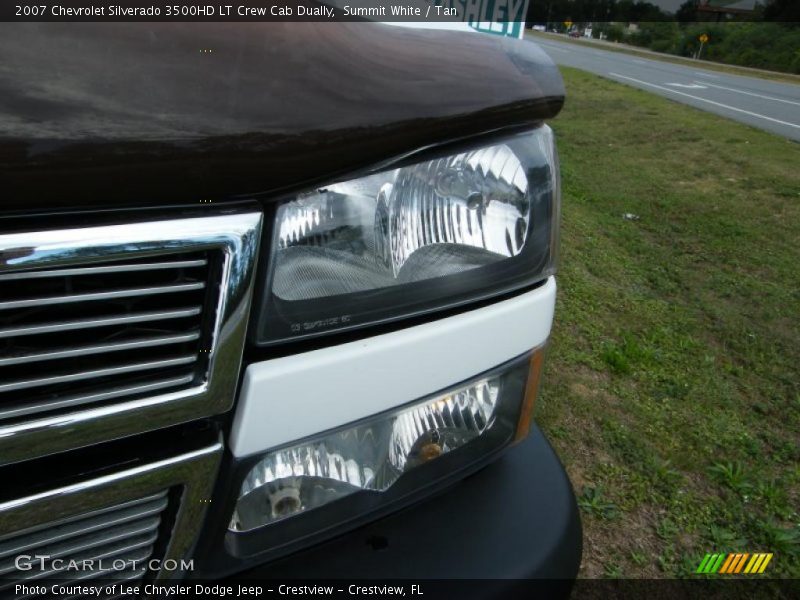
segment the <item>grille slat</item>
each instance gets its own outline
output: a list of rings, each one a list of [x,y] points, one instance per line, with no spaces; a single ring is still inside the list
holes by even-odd
[[[128,560],[144,561],[152,554],[153,547],[152,543],[157,537],[157,531],[150,536],[140,536],[134,539],[104,546],[100,549],[64,557],[65,560],[73,560],[84,565],[90,561],[104,561],[108,564],[113,561]],[[45,569],[33,571],[25,580],[32,582],[38,582],[55,574],[60,581],[82,580],[96,578],[115,574],[121,570],[110,565],[105,568],[88,568],[84,570]]]
[[[202,309],[198,306],[169,311],[157,311],[145,313],[125,315],[104,318],[69,321],[3,329],[0,329],[0,338],[52,333],[90,328],[107,327],[119,325],[133,324],[195,316],[199,315]]]
[[[171,388],[176,388],[191,383],[194,379],[194,375],[190,373],[181,377],[152,381],[147,383],[107,390],[88,395],[67,396],[40,404],[28,404],[21,408],[0,409],[0,419],[9,418],[79,405],[103,401],[126,396],[131,396]]]
[[[29,354],[0,358],[0,367],[10,365],[52,360],[63,358],[128,350],[180,343],[197,340],[201,336],[198,331],[185,334],[160,337],[154,337],[113,344],[107,344],[95,346],[87,346],[35,354]]]
[[[4,536],[0,544],[0,575],[10,582],[0,584],[0,590],[8,590],[17,583],[37,583],[52,577],[60,582],[81,581],[103,577],[115,579],[140,579],[146,574],[147,561],[151,559],[162,528],[162,520],[169,503],[167,490],[157,494],[107,507]],[[16,567],[16,558],[19,554],[48,557],[42,567],[21,570]],[[55,558],[60,561],[55,569],[52,562]],[[79,568],[68,568],[75,564]]]
[[[130,523],[107,532],[107,538],[100,535],[87,535],[57,543],[38,549],[37,552],[45,553],[52,558],[60,558],[74,555],[79,552],[84,552],[108,543],[132,540],[132,544],[138,544],[141,538],[152,544],[157,538],[157,530],[160,524],[160,518],[158,516]],[[0,576],[7,574],[16,570],[14,557],[0,561]]]
[[[208,376],[217,307],[221,255],[220,251],[165,252],[134,258],[123,253],[100,262],[63,264],[63,269],[45,265],[40,269],[0,273],[0,419],[10,419],[70,407],[137,396],[158,390],[162,393],[201,385]]]
[[[128,364],[106,369],[68,374],[31,380],[16,381],[0,385],[0,392],[14,391],[61,383],[78,381],[134,372],[168,367],[193,363],[197,355],[191,355],[165,360]]]
[[[172,261],[167,262],[132,264],[92,267],[69,268],[52,270],[35,271],[16,273],[0,274],[0,281],[14,281],[52,277],[59,277],[81,275],[94,275],[106,273],[115,273],[139,271],[144,271],[205,266],[208,262],[204,259],[196,260]]]
[[[9,535],[0,543],[0,559],[69,539],[88,534],[112,527],[118,526],[161,513],[167,506],[167,491],[154,495],[90,512],[68,519],[51,522],[45,525]]]
[[[53,297],[33,298],[11,301],[0,302],[0,310],[7,310],[21,308],[37,307],[49,305],[102,300],[117,299],[199,290],[205,288],[205,282],[195,282],[191,283],[145,288],[115,290],[111,291]]]

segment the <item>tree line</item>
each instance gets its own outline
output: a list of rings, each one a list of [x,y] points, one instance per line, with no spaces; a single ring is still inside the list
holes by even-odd
[[[526,18],[528,24],[546,24],[548,28],[563,32],[567,30],[567,23],[571,23],[570,28],[583,31],[590,25],[593,37],[602,37],[611,41],[622,42],[680,56],[697,57],[724,63],[800,74],[800,0],[770,0],[756,4],[753,12],[728,14],[703,10],[699,0],[688,0],[674,13],[666,12],[650,2],[629,0],[531,0]],[[705,33],[709,42],[701,44],[700,37]]]

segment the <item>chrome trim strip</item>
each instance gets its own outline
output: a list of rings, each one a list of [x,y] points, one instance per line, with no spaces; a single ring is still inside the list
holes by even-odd
[[[83,552],[82,557],[86,557],[86,553],[100,547],[115,544],[131,550],[134,547],[151,545],[158,540],[158,531],[161,521],[159,517],[154,517],[138,527],[127,527],[109,534],[109,538],[99,535],[88,535],[87,538],[66,541],[54,546],[48,546],[45,551],[50,558],[57,558]],[[12,557],[0,564],[0,576],[15,572],[14,558]],[[26,573],[28,581],[51,574],[47,570],[32,575]],[[34,547],[22,546],[16,555],[40,549],[40,547]]]
[[[0,408],[0,419],[4,419],[38,413],[112,399],[123,396],[145,393],[186,384],[191,382],[194,378],[194,374],[190,373],[185,376],[161,380],[144,384],[118,387],[107,391],[91,394],[75,395],[50,402],[45,402],[33,404],[26,404],[18,407],[6,408]]]
[[[37,298],[0,302],[0,310],[7,310],[11,309],[80,302],[146,296],[197,290],[205,288],[205,282],[191,282],[193,283],[177,284],[145,288],[116,290],[105,292],[99,292],[52,297]]]
[[[190,332],[190,333],[138,339],[122,342],[94,346],[76,347],[59,351],[32,354],[18,355],[4,358],[0,358],[0,367],[9,365],[22,364],[95,354],[175,344],[197,340],[200,336],[200,332]]]
[[[126,523],[138,522],[149,517],[158,516],[167,506],[167,494],[166,489],[163,493],[150,496],[141,500],[108,507],[69,519],[63,519],[55,523],[49,522],[45,527],[34,527],[2,536],[7,539],[0,547],[0,556],[5,557],[21,552],[25,546],[42,546],[52,544],[62,540],[81,536]],[[33,543],[20,545],[21,540],[16,540],[16,547],[14,537],[24,536],[29,539],[33,538]],[[110,512],[114,513],[113,520],[103,520],[103,516]]]
[[[157,540],[158,534],[157,530],[160,524],[161,519],[157,516],[148,518],[140,523],[136,522],[120,529],[105,538],[94,537],[88,539],[80,540],[76,543],[72,541],[54,549],[48,549],[52,557],[88,550],[104,543],[112,543],[141,536],[147,536],[147,543],[152,544]]]
[[[100,546],[119,541],[139,538],[146,536],[145,546],[155,543],[158,537],[159,517],[153,517],[140,524],[134,524],[118,530],[105,539],[95,536],[82,539],[66,541],[55,546],[48,546],[47,553],[52,559],[78,552],[84,552]],[[13,559],[0,564],[0,576],[16,571]],[[15,552],[17,554],[25,550],[25,546]]]
[[[0,329],[0,338],[12,337],[26,335],[33,335],[88,328],[94,328],[114,325],[154,321],[194,316],[200,314],[202,307],[195,307],[166,311],[157,311],[97,319],[68,321],[13,328]]]
[[[170,488],[181,487],[180,503],[164,559],[178,559],[187,557],[197,538],[208,506],[206,501],[211,497],[222,454],[223,446],[221,439],[212,445],[176,456],[48,491],[0,503],[0,530],[5,534],[14,534],[41,527],[53,522],[72,518],[130,500],[133,497],[159,493]],[[179,577],[180,572],[161,572],[155,575],[159,579]]]
[[[0,281],[34,279],[94,274],[160,270],[174,268],[187,268],[205,266],[208,262],[203,259],[191,260],[151,263],[125,264],[107,266],[41,271],[35,271],[0,275]]]
[[[79,530],[73,530],[46,537],[42,536],[39,540],[35,540],[31,543],[26,543],[27,537],[25,532],[16,533],[20,538],[15,546],[9,546],[4,551],[3,556],[8,557],[22,552],[26,549],[33,549],[47,545],[49,552],[52,556],[86,549],[124,539],[129,539],[150,531],[158,527],[160,520],[160,512],[168,505],[165,497],[163,503],[156,507],[154,515],[144,515],[140,518],[123,520],[116,522],[104,522],[101,527],[96,524]],[[87,540],[86,535],[100,532],[106,529],[113,529],[114,533],[108,537],[100,538],[96,536]],[[53,544],[58,544],[55,550]],[[117,527],[121,523],[123,527]],[[4,573],[0,568],[0,574]]]
[[[109,548],[101,552],[89,552],[76,556],[72,560],[83,561],[96,561],[101,560],[107,564],[112,561],[106,559],[115,559],[128,561],[133,560],[140,562],[151,556],[153,549],[153,544],[157,537],[157,533],[147,538],[137,540],[133,543],[119,543],[114,547]],[[70,577],[52,567],[36,572],[25,579],[25,583],[43,583],[39,581],[57,573],[61,573],[59,578],[67,581],[91,579],[99,577],[118,570],[111,566],[102,570],[88,570],[77,576]]]
[[[111,375],[122,374],[194,363],[197,359],[197,355],[186,356],[142,363],[133,363],[120,366],[56,376],[19,381],[4,384],[0,384],[0,392],[27,389],[49,385],[102,377]]]
[[[16,462],[190,421],[227,411],[232,406],[237,383],[254,280],[254,274],[263,217],[258,205],[253,204],[254,211],[114,225],[0,235],[0,275],[31,269],[84,268],[100,262],[154,258],[156,262],[165,261],[165,254],[215,250],[222,256],[215,270],[219,277],[208,284],[222,290],[214,303],[202,311],[217,317],[212,323],[211,347],[207,349],[208,377],[193,387],[111,404],[92,405],[20,422],[0,422],[0,465]],[[110,319],[92,319],[81,322],[49,323],[25,327],[3,327],[0,337],[62,331],[84,327],[99,327],[110,323]],[[175,311],[161,311],[153,313],[112,317],[115,323],[143,321],[159,318],[176,318]]]

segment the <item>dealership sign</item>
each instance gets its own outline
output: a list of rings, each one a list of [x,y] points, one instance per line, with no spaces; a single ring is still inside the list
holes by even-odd
[[[455,14],[463,21],[478,31],[513,37],[522,38],[524,30],[525,21],[529,0],[432,0],[433,5],[455,10],[450,14]]]

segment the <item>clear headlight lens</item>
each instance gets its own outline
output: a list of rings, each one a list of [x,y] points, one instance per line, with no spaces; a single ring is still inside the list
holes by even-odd
[[[267,292],[264,296],[258,331],[259,342],[265,343],[311,336],[447,307],[530,284],[552,273],[558,196],[558,169],[552,133],[546,125],[532,132],[507,139],[492,145],[325,186],[280,205],[275,221]]]
[[[527,193],[528,183],[521,162],[507,145],[498,145],[334,185],[283,205],[278,214],[279,230],[273,291],[281,300],[302,300],[340,295],[418,281],[480,266],[518,255],[527,236],[530,207]],[[312,274],[305,271],[309,268],[319,269]]]
[[[535,386],[530,377],[538,379],[538,369],[529,376],[529,357],[523,357],[469,383],[432,397],[336,431],[325,433],[313,439],[265,454],[249,471],[244,479],[229,527],[232,532],[249,531],[326,505],[334,501],[361,492],[386,492],[407,474],[418,471],[425,465],[436,463],[445,455],[471,447],[480,439],[486,445],[477,451],[482,455],[507,443],[517,434],[531,411]]]

